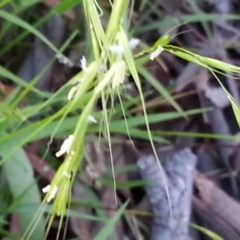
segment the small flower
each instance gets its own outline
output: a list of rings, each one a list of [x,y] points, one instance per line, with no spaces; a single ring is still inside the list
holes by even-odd
[[[63,174],[63,176],[69,179],[71,179],[72,175],[71,177],[71,174],[66,171],[64,171]]]
[[[115,54],[121,55],[123,52],[123,47],[119,45],[115,45],[117,44],[113,45],[110,45],[109,48],[110,51]]]
[[[88,116],[88,121],[89,123],[93,123],[96,124],[97,122],[97,120],[91,115]]]
[[[48,197],[46,201],[49,203],[52,199],[54,199],[57,193],[58,189],[58,187],[56,185],[52,187],[49,185],[45,186],[47,187],[42,188],[42,192],[44,193],[48,193],[49,191],[49,193]]]
[[[66,63],[67,59],[64,55],[60,54],[56,54],[58,55],[56,57],[59,63],[64,64]]]
[[[42,192],[45,193],[47,193],[49,191],[50,187],[50,185],[45,186],[43,189],[42,187]]]
[[[126,71],[126,65],[124,61],[123,60],[119,60],[116,64],[115,62],[116,69],[115,73],[112,79],[112,88],[116,88],[120,86],[119,85],[124,83]]]
[[[131,49],[135,49],[137,47],[140,42],[140,40],[136,38],[131,38],[129,42],[130,47]]]
[[[122,46],[118,44],[113,44],[109,46],[110,53],[111,51],[113,54],[122,55],[124,51],[124,50],[123,46]],[[136,38],[131,38],[133,39],[130,39],[129,43],[130,49],[135,49],[139,43],[140,41],[140,40]]]
[[[74,66],[74,63],[69,59],[63,55],[61,54],[57,54],[56,58],[57,58],[59,63],[62,64],[66,65],[71,68]]]
[[[57,157],[59,157],[66,153],[69,153],[69,151],[71,147],[73,140],[73,135],[69,135],[69,137],[65,139],[60,149],[55,155]]]
[[[155,58],[161,54],[164,49],[162,46],[159,46],[157,49],[150,54],[150,60],[154,60]]]
[[[74,96],[77,91],[78,87],[77,86],[73,86],[70,90],[67,97],[68,101],[71,101],[72,100]]]
[[[80,65],[83,71],[86,72],[87,72],[87,62],[85,56],[82,56],[81,60],[80,58]]]
[[[67,60],[66,66],[70,67],[68,68],[73,68],[74,67],[74,63],[73,62],[69,60],[68,62]]]

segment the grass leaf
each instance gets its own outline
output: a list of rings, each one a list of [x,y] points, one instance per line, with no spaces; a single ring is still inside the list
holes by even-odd
[[[107,238],[113,230],[114,226],[123,213],[128,203],[127,201],[126,203],[121,206],[121,207],[116,213],[106,224],[97,235],[94,239],[95,240],[102,240],[107,239]]]
[[[13,14],[9,13],[8,12],[1,9],[0,10],[0,17],[11,23],[20,27],[21,27],[29,32],[30,32],[43,41],[48,47],[54,51],[54,52],[59,53],[58,49],[40,32],[35,28],[31,25],[25,21],[18,17]]]
[[[18,206],[30,204],[39,204],[40,207],[41,200],[40,195],[37,184],[36,184],[32,167],[26,154],[23,149],[19,148],[12,154],[8,158],[6,162],[4,163],[3,168],[8,184],[14,200],[12,209],[14,210]],[[35,211],[19,211],[18,215],[20,223],[20,234],[24,232],[27,228],[35,214]],[[32,240],[42,240],[44,237],[44,223],[42,218],[39,225],[34,230],[31,237]]]

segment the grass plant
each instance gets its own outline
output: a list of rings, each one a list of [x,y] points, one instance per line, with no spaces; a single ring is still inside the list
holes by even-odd
[[[229,98],[238,123],[240,126],[240,110],[237,103],[218,78],[216,74],[230,72],[238,76],[240,68],[236,66],[214,59],[201,56],[189,50],[171,44],[170,39],[167,33],[161,36],[152,46],[148,47],[139,40],[129,36],[156,28],[155,24],[141,29],[131,29],[132,7],[128,0],[123,1],[119,0],[109,1],[110,14],[107,20],[107,24],[102,24],[106,13],[101,6],[101,1],[91,0],[73,1],[65,0],[61,1],[42,19],[32,24],[21,18],[21,13],[36,5],[40,1],[0,1],[0,8],[1,27],[0,40],[4,39],[8,31],[15,27],[19,28],[19,36],[0,48],[0,56],[2,57],[17,46],[25,37],[31,34],[43,41],[55,54],[55,58],[68,60],[63,53],[78,36],[78,31],[73,31],[60,49],[53,45],[37,28],[54,14],[62,14],[80,4],[84,13],[88,38],[91,40],[90,46],[91,52],[81,59],[81,71],[70,79],[55,92],[40,91],[36,86],[43,73],[48,69],[51,63],[28,84],[6,67],[0,65],[0,77],[8,79],[16,87],[0,100],[0,146],[2,182],[6,181],[10,188],[12,200],[0,198],[2,204],[9,203],[1,214],[0,229],[5,237],[11,237],[11,232],[4,233],[5,222],[9,213],[20,211],[21,231],[21,239],[42,239],[47,238],[55,219],[59,218],[58,229],[56,239],[60,239],[66,233],[63,229],[67,226],[65,220],[74,215],[71,209],[71,192],[73,184],[81,168],[88,135],[103,136],[107,140],[111,163],[112,181],[104,184],[114,188],[115,194],[117,189],[122,184],[116,181],[112,148],[114,134],[121,134],[130,138],[146,140],[150,143],[152,150],[159,162],[159,171],[163,171],[156,150],[155,144],[169,142],[165,136],[176,134],[180,135],[219,138],[234,138],[229,136],[209,135],[198,133],[184,133],[152,131],[151,124],[203,113],[210,109],[197,109],[186,111],[182,109],[171,94],[145,67],[145,63],[160,57],[163,50],[186,61],[194,63],[208,69],[217,80]],[[61,139],[62,145],[53,158],[59,158],[63,159],[51,183],[42,188],[44,196],[41,202],[38,183],[23,147],[38,140],[45,139],[50,139],[44,157],[51,151],[51,142],[57,138]],[[151,85],[159,94],[162,99],[166,101],[173,107],[174,111],[166,113],[149,113],[147,108],[144,90],[142,86],[144,81]],[[125,202],[119,209],[111,220],[104,219],[105,227],[96,235],[95,240],[105,239],[110,235],[118,219],[123,215],[129,202]],[[182,16],[183,21],[201,21],[205,24],[218,16],[200,13],[195,16]],[[136,97],[128,96],[126,89],[129,85],[134,86],[138,93]],[[142,105],[142,115],[131,115],[131,108]],[[30,95],[39,100],[29,105],[20,104]],[[127,182],[124,186],[128,188],[132,186],[143,186],[145,182]],[[172,18],[168,18],[159,24],[167,23],[171,25],[179,24]],[[33,200],[32,205],[28,207],[27,212],[24,207],[30,195]],[[239,15],[225,17],[231,19],[239,19]],[[1,191],[7,192],[7,188],[0,184]],[[46,214],[47,218],[46,230],[43,228]],[[7,11],[5,6],[11,6],[12,11]],[[23,177],[24,171],[27,171],[27,177]],[[116,207],[119,202],[115,195]],[[61,107],[54,112],[56,105]],[[171,199],[169,199],[169,208],[171,208]],[[93,141],[99,141],[97,136]],[[20,239],[18,234],[15,239]],[[15,178],[10,178],[14,174]]]

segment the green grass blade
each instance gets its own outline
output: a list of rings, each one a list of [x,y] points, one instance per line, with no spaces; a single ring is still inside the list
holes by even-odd
[[[61,14],[70,9],[74,8],[76,5],[81,4],[82,0],[63,0],[59,2],[53,9],[53,11],[59,13],[57,14]]]
[[[13,196],[14,201],[14,205],[19,206],[27,204],[39,204],[40,206],[41,200],[40,195],[37,184],[35,181],[32,167],[26,154],[23,149],[19,148],[9,158],[3,165],[3,169],[9,185],[10,190]],[[25,211],[21,212],[18,212],[19,219],[20,223],[20,232],[22,233],[26,230],[32,219],[35,214],[35,211]],[[38,227],[34,229],[33,234],[31,238],[33,240],[42,240],[44,237],[44,223],[42,218]]]
[[[208,229],[195,224],[191,224],[192,227],[203,233],[207,236],[212,240],[224,240],[224,239],[212,231]]]
[[[184,116],[184,113],[180,106],[177,103],[173,98],[163,86],[160,82],[155,79],[145,68],[141,68],[140,67],[139,72],[146,80],[147,81],[158,91],[161,96],[162,96],[183,116]]]
[[[54,51],[54,52],[59,53],[58,49],[40,32],[38,30],[28,23],[20,18],[16,16],[1,9],[0,10],[0,17],[4,19],[8,22],[12,22],[11,23],[20,27],[30,32],[43,41],[47,46]]]
[[[111,233],[113,230],[114,226],[123,213],[128,203],[127,201],[126,204],[125,202],[112,218],[108,221],[104,227],[97,235],[94,239],[95,240],[103,240],[107,239],[107,238]]]

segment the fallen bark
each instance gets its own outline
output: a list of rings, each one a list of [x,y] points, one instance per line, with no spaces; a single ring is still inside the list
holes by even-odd
[[[240,239],[240,204],[225,193],[216,185],[212,181],[208,179],[203,175],[197,172],[194,179],[194,183],[195,187],[197,193],[193,195],[193,209],[207,222],[212,226],[213,230],[221,236],[226,240],[231,240]]]
[[[162,171],[159,164],[153,155],[141,157],[138,161],[138,165],[142,176],[145,180],[150,180],[152,184],[146,185],[146,191],[151,204],[152,210],[154,214],[152,228],[152,240],[184,240],[188,239],[188,229],[191,205],[192,184],[192,180],[196,162],[196,157],[188,147],[171,155],[166,158],[162,165]]]

